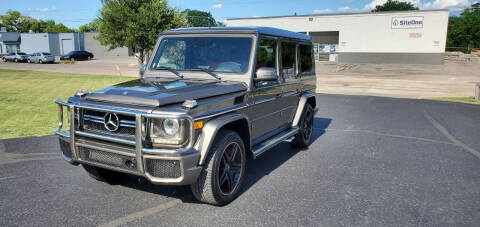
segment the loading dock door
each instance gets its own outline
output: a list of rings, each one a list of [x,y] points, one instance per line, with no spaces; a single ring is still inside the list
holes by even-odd
[[[72,39],[62,39],[61,42],[62,50],[62,54],[66,54],[69,53],[69,52],[74,50],[74,43]]]

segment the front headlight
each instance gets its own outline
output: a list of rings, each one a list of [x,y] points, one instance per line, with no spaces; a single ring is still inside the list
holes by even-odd
[[[167,135],[172,136],[178,133],[179,131],[179,121],[176,119],[165,119],[163,122],[163,129]]]
[[[150,136],[153,147],[174,146],[179,147],[186,144],[188,141],[190,125],[187,120],[183,119],[151,119]]]

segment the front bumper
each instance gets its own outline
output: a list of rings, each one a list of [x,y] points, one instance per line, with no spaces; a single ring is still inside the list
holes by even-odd
[[[187,185],[195,182],[200,174],[202,167],[198,165],[200,158],[200,153],[196,150],[192,148],[193,141],[186,148],[172,149],[153,149],[142,147],[142,132],[141,127],[142,119],[146,117],[153,118],[160,116],[144,112],[138,112],[129,110],[107,109],[103,107],[73,104],[57,100],[56,103],[60,106],[59,115],[59,126],[55,133],[59,136],[60,145],[62,152],[62,158],[74,165],[85,164],[144,177],[152,183],[157,184]],[[135,141],[126,140],[118,138],[89,133],[76,130],[75,121],[71,119],[77,108],[86,109],[100,109],[111,112],[117,112],[127,113],[135,116],[137,124],[136,129],[136,137]],[[63,121],[63,110],[66,106],[68,110],[68,117],[70,120],[70,129],[67,131],[62,131]]]

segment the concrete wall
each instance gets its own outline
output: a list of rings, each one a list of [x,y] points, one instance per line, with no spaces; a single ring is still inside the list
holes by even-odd
[[[95,32],[88,32],[84,34],[85,50],[90,52],[93,53],[95,57],[110,56],[129,56],[129,52],[128,48],[124,47],[125,48],[118,48],[111,50],[107,50],[109,49],[105,46],[101,45],[99,41],[94,38],[99,34]]]
[[[449,14],[448,10],[434,10],[430,11],[389,12],[375,13],[339,14],[335,15],[311,15],[279,17],[249,18],[227,19],[227,26],[267,26],[280,28],[300,32],[320,32],[339,31],[339,44],[337,51],[339,54],[339,63],[347,59],[351,62],[364,62],[370,59],[375,63],[383,63],[383,58],[371,57],[364,57],[361,53],[377,53],[377,56],[386,56],[392,54],[389,58],[388,63],[394,62],[397,57],[401,63],[432,63],[431,59],[418,58],[406,59],[403,56],[413,53],[421,53],[423,57],[427,56],[437,59],[436,64],[440,64],[444,62],[435,56],[445,53],[446,40]],[[394,28],[392,24],[394,19],[404,17],[419,17],[423,19],[423,26],[420,28]],[[343,59],[341,54],[345,52]]]

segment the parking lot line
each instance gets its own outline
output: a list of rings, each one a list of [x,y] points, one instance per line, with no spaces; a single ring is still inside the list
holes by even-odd
[[[0,177],[0,181],[11,179],[15,178],[17,176],[9,176],[5,177]]]
[[[462,142],[458,140],[452,135],[448,132],[448,130],[444,127],[430,115],[427,111],[423,110],[422,111],[424,115],[433,126],[439,131],[456,145],[461,147],[465,149],[467,151],[475,156],[479,159],[480,159],[480,152],[475,150],[472,148],[471,148]]]
[[[124,217],[119,218],[104,224],[99,225],[99,227],[109,227],[120,226],[120,225],[128,223],[132,221],[140,219],[144,217],[149,216],[176,206],[182,203],[182,199],[174,199],[170,201],[159,205],[155,207],[150,208],[130,214]]]

